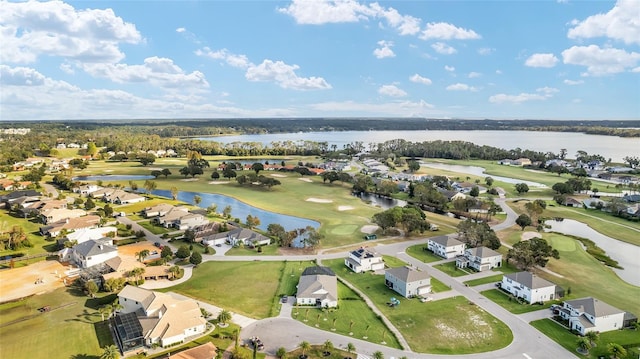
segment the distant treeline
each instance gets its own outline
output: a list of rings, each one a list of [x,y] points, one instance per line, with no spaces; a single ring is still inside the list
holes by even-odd
[[[172,120],[131,120],[127,121],[117,120],[57,121],[33,123],[28,121],[7,123],[2,127],[55,128],[69,130],[73,129],[95,131],[108,127],[126,128],[130,133],[153,134],[163,137],[188,137],[233,134],[286,133],[294,132],[327,131],[409,130],[516,130],[539,131],[576,132],[592,134],[626,137],[640,137],[640,120],[623,121],[617,120],[587,121],[565,120],[490,120],[402,118],[246,118],[244,119],[194,119]]]

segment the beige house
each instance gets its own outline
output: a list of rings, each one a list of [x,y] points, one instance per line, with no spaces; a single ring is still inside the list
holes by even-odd
[[[54,208],[40,212],[40,217],[43,224],[49,224],[66,220],[72,218],[76,218],[86,216],[87,212],[81,209]]]
[[[328,267],[315,266],[306,268],[303,272],[300,278],[296,296],[296,303],[299,305],[311,305],[325,308],[332,307],[337,307],[338,302],[337,279],[334,272]]]
[[[55,237],[59,235],[63,230],[70,232],[77,230],[91,228],[97,228],[100,222],[100,217],[96,215],[88,215],[83,217],[73,218],[53,223],[49,225],[40,227],[40,233],[43,235],[47,235],[51,237]]]

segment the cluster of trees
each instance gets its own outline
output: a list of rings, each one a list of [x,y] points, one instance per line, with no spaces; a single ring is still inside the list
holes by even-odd
[[[507,260],[511,261],[517,267],[522,270],[527,270],[535,266],[545,267],[550,258],[560,259],[559,252],[550,245],[545,239],[538,237],[534,237],[529,240],[517,242],[507,253]]]
[[[493,229],[492,230],[486,222],[478,222],[469,219],[460,222],[457,227],[459,240],[467,244],[468,247],[473,247],[484,246],[496,250],[501,246],[500,241]]]
[[[430,224],[426,219],[425,213],[420,209],[412,205],[408,205],[404,207],[396,207],[374,214],[372,218],[372,221],[379,226],[384,233],[393,228],[402,228],[406,237],[413,233],[422,233],[430,228]]]
[[[189,258],[189,263],[194,264],[192,265],[196,266],[203,262],[202,261],[202,256],[200,252],[198,251],[191,251],[190,246],[185,244],[186,245],[181,245],[178,249],[175,254],[176,257],[181,259],[184,260],[188,258]]]
[[[8,231],[0,233],[0,250],[15,250],[23,248],[29,248],[34,246],[28,239],[27,234],[21,226],[12,226],[12,228]]]
[[[237,183],[241,185],[249,184],[253,185],[257,185],[261,187],[265,187],[270,188],[276,185],[280,185],[281,183],[280,181],[274,178],[261,175],[257,175],[253,173],[250,173],[245,175],[241,175],[236,178]]]
[[[283,247],[291,247],[295,239],[301,236],[301,240],[304,247],[312,248],[320,244],[323,237],[314,227],[308,226],[305,228],[300,228],[288,231],[281,225],[276,223],[268,224],[267,230],[267,234],[275,239],[278,246]]]

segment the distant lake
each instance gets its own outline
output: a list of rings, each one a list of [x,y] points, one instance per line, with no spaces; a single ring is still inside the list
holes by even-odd
[[[155,177],[151,175],[92,175],[90,176],[81,176],[73,177],[72,180],[77,181],[115,181],[136,180],[141,180],[154,179]]]
[[[559,153],[562,148],[567,149],[569,158],[574,158],[577,150],[583,150],[589,153],[602,155],[606,159],[610,158],[615,162],[621,162],[624,156],[640,155],[640,138],[626,138],[569,132],[500,131],[354,131],[288,133],[210,137],[200,137],[201,140],[215,141],[220,143],[247,142],[258,142],[268,145],[276,141],[301,141],[328,142],[329,146],[335,144],[340,150],[347,144],[360,140],[367,149],[369,143],[379,143],[395,139],[404,139],[411,142],[418,142],[442,140],[447,141],[467,141],[479,145],[486,145],[509,150],[517,148],[526,149],[542,152],[550,152]]]

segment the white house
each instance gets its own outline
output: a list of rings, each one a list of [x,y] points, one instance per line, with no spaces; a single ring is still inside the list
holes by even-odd
[[[447,236],[442,236],[428,239],[427,248],[435,254],[447,259],[455,258],[457,256],[463,256],[465,249],[465,244],[461,242],[454,238]]]
[[[484,271],[500,267],[502,263],[502,254],[499,253],[487,247],[482,246],[480,247],[466,249],[463,256],[456,257],[456,266],[460,268],[465,268],[469,267],[474,269],[477,271]]]
[[[554,284],[528,271],[521,272],[504,274],[501,284],[502,289],[516,297],[524,299],[528,304],[543,302],[556,299],[561,296],[561,289]]]
[[[104,238],[96,240],[90,240],[76,245],[71,248],[66,248],[60,251],[59,255],[63,261],[69,260],[74,262],[81,268],[88,268],[106,261],[117,256],[118,254],[117,247],[114,246],[111,238]]]
[[[96,184],[84,184],[73,188],[73,192],[76,193],[87,196],[88,195],[101,189],[103,188],[99,186]]]
[[[296,297],[296,303],[299,305],[310,305],[322,307],[337,307],[338,302],[337,279],[334,272],[328,267],[315,266],[306,268],[301,275],[298,285]]]
[[[597,299],[588,296],[587,298],[565,301],[560,309],[560,316],[569,321],[569,325],[570,329],[578,331],[582,336],[591,331],[604,332],[623,328],[625,319],[625,312]]]
[[[431,292],[430,275],[425,271],[421,271],[405,266],[401,267],[385,269],[385,282],[386,286],[407,298],[415,296],[419,296],[427,294]]]
[[[67,234],[66,239],[73,242],[74,240],[78,244],[85,242],[89,240],[95,240],[100,239],[106,237],[110,233],[117,233],[117,228],[113,226],[104,226],[106,227],[88,228],[83,228],[73,232]]]
[[[349,257],[345,259],[345,265],[352,270],[357,273],[368,271],[375,271],[384,269],[385,264],[381,255],[369,249],[365,248],[360,248],[349,253]]]
[[[130,338],[134,337],[143,339],[145,345],[150,346],[156,344],[164,347],[183,342],[188,338],[204,333],[208,322],[203,318],[197,302],[191,299],[179,299],[167,294],[152,291],[133,286],[127,286],[118,294],[119,302],[123,308],[112,322],[119,346],[125,348],[131,349],[127,342]]]

